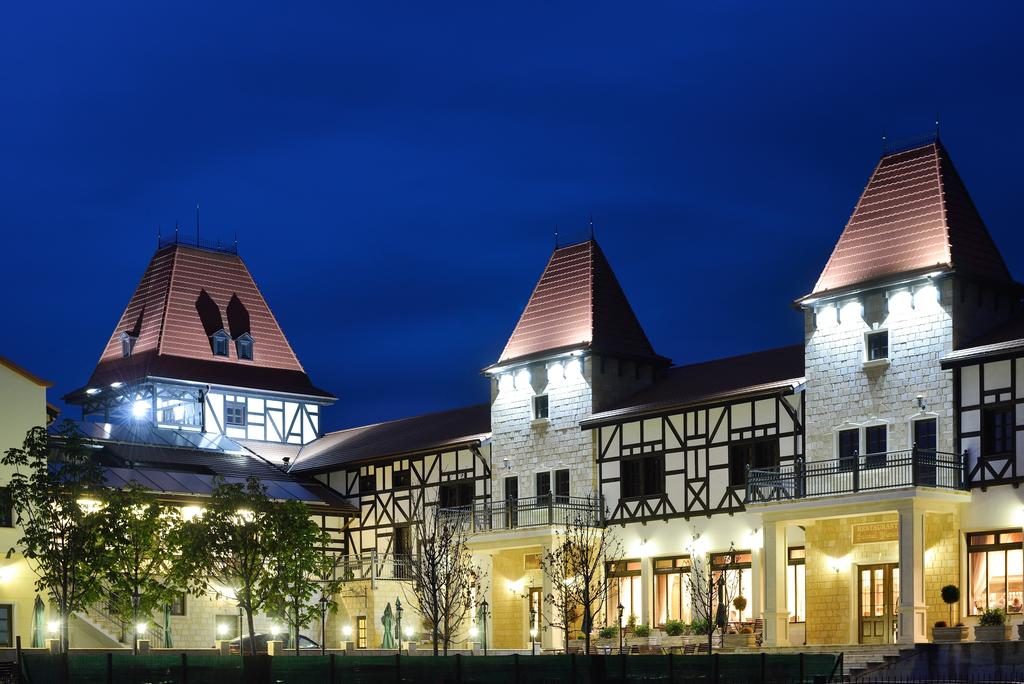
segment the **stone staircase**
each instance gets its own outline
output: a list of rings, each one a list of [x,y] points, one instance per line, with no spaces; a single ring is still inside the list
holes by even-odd
[[[843,677],[845,681],[853,681],[884,668],[890,664],[914,652],[914,646],[897,644],[859,645],[812,645],[779,647],[756,649],[743,649],[736,652],[758,653],[763,652],[770,654],[823,653],[834,654],[843,653]]]

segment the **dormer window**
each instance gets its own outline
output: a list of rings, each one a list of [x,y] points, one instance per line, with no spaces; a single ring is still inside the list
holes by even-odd
[[[223,330],[221,330],[211,335],[212,348],[214,356],[220,356],[227,357],[229,354],[229,346],[230,336]]]
[[[123,332],[120,337],[121,341],[123,357],[129,357],[132,353],[136,342],[138,338],[126,332]]]
[[[236,339],[236,350],[238,359],[243,360],[253,360],[253,339],[249,333],[245,333]]]

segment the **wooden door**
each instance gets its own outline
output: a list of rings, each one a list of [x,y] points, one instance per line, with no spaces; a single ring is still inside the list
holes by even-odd
[[[859,589],[858,614],[859,642],[865,644],[875,644],[894,643],[897,638],[899,598],[899,567],[891,563],[858,567]]]

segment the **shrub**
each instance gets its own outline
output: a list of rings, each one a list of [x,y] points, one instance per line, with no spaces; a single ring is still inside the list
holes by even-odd
[[[957,603],[960,599],[960,590],[954,585],[945,585],[940,591],[942,600],[949,606],[949,622],[953,622],[953,605]]]
[[[670,620],[666,622],[664,629],[665,634],[672,637],[685,635],[687,627],[685,623],[679,620]]]
[[[599,630],[598,635],[600,639],[612,639],[616,637],[618,632],[618,627],[613,625],[603,627]]]
[[[630,614],[627,620],[626,627],[627,632],[630,632],[634,631],[637,625],[637,616],[634,614]]]
[[[732,602],[737,611],[741,613],[744,611],[747,605],[747,599],[741,595],[739,595],[734,598]]]
[[[705,635],[709,634],[715,628],[711,625],[706,621],[702,620],[695,620],[690,626],[692,634]]]
[[[979,621],[980,626],[994,627],[1003,626],[1006,624],[1007,618],[1006,612],[1001,609],[995,608],[997,609],[986,609],[981,615]]]
[[[640,638],[645,638],[649,637],[651,633],[651,629],[649,625],[643,624],[638,624],[634,629],[634,635]]]
[[[936,622],[935,621],[934,628],[938,629],[943,628],[947,628],[947,622],[941,620]]]

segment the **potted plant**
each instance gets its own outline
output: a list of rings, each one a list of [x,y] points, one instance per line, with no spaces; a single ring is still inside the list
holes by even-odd
[[[755,635],[753,629],[748,625],[737,630],[733,628],[725,635],[724,644],[725,648],[751,648],[755,647]]]
[[[1012,627],[1008,624],[1006,612],[1001,609],[988,609],[983,612],[979,619],[979,624],[974,627],[975,640],[981,642],[1005,641],[1011,639]]]
[[[738,614],[740,619],[742,619],[742,615],[747,605],[747,600],[743,595],[738,595],[733,599],[732,603]]]
[[[586,643],[586,635],[580,632],[570,638],[568,645],[569,650],[583,654]]]
[[[959,589],[954,585],[946,585],[941,590],[941,598],[949,607],[950,617],[949,622],[943,621],[936,622],[933,629],[933,642],[961,642],[967,638],[967,629],[962,622],[953,623],[953,607],[960,599]]]
[[[614,625],[609,625],[599,629],[597,647],[609,648],[607,647],[618,648],[618,627]]]
[[[648,646],[651,642],[651,635],[652,631],[649,625],[643,624],[639,624],[634,627],[628,640],[631,645],[641,645]]]
[[[684,642],[684,636],[687,631],[687,627],[685,623],[679,620],[668,620],[663,629],[664,636],[662,640],[662,645],[669,647],[681,647]]]

